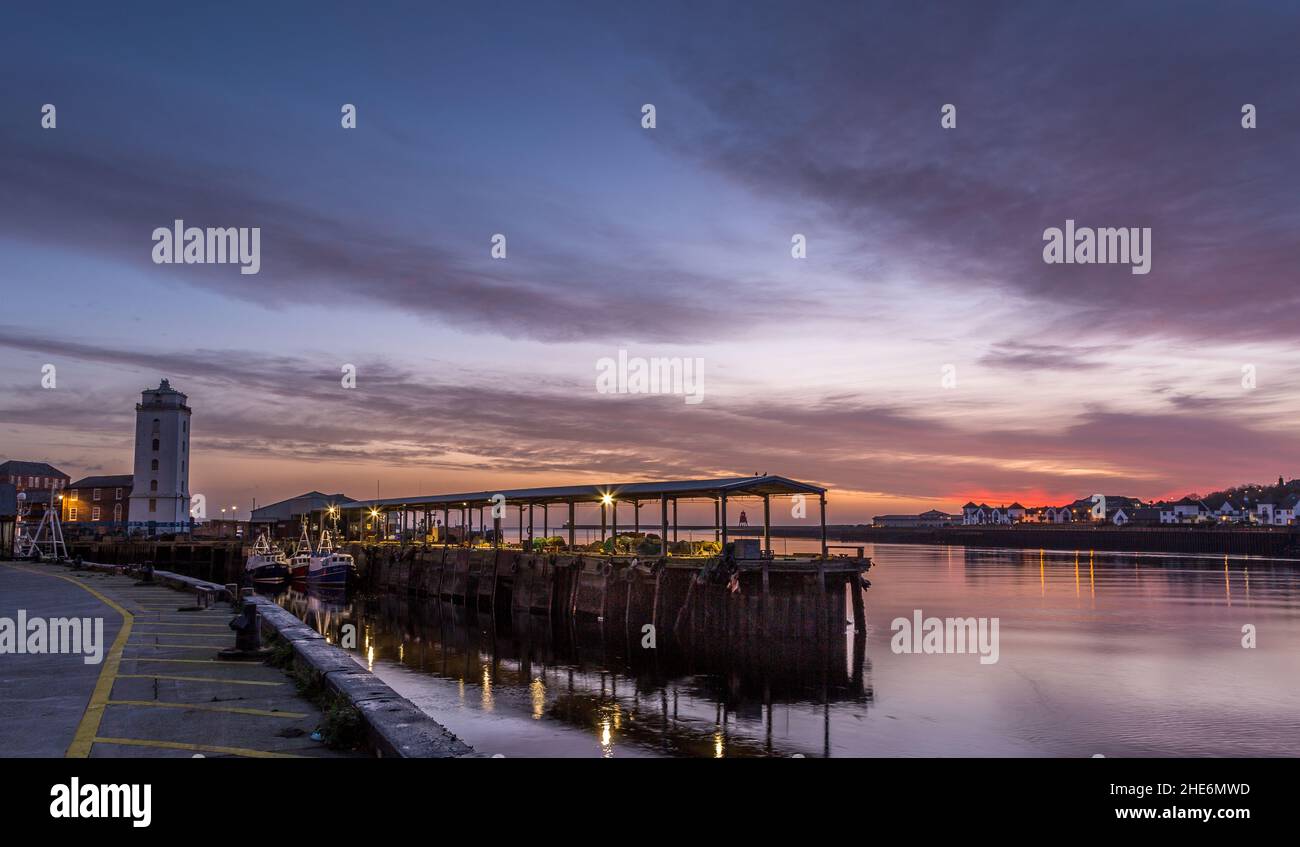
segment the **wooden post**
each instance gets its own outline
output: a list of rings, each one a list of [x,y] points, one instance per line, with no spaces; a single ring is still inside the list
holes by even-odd
[[[678,532],[678,519],[677,498],[674,497],[672,501],[673,543],[677,543],[679,539]]]
[[[606,539],[607,525],[607,505],[602,498],[600,505],[601,515],[601,539],[602,543]]]
[[[719,519],[719,536],[724,552],[728,539],[727,516],[727,498],[725,493],[721,493],[718,501]]]
[[[820,516],[821,554],[822,558],[826,558],[828,554],[826,522],[826,498],[824,492],[820,497]]]
[[[611,505],[611,526],[612,530],[611,535],[615,542],[615,551],[616,549],[616,542],[618,531],[618,524],[617,511],[618,501],[614,500]]]
[[[634,511],[634,533],[640,533],[639,522],[639,518],[640,500],[633,500],[632,503]]]
[[[543,538],[549,538],[549,503],[543,503]]]
[[[719,499],[714,499],[715,512],[714,521],[715,537],[715,541],[720,541],[721,536],[720,527],[720,503]]]
[[[528,505],[528,543],[526,548],[530,553],[533,548],[534,526],[534,508],[531,502]]]
[[[576,518],[576,504],[571,500],[568,505],[569,525],[569,546],[571,549],[575,546]]]
[[[764,493],[763,498],[763,526],[764,548],[767,556],[772,556],[771,531],[770,506],[770,496]]]
[[[852,573],[849,577],[847,583],[851,596],[855,633],[866,633],[865,607],[862,593],[860,573]]]
[[[524,546],[524,506],[519,506],[519,544],[522,550]]]
[[[666,495],[661,495],[660,502],[661,555],[665,556],[669,556],[668,539],[668,499]]]

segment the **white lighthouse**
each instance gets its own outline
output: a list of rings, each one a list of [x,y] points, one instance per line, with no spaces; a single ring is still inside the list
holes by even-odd
[[[163,379],[159,388],[143,390],[141,402],[137,406],[134,477],[129,510],[130,529],[143,530],[151,535],[186,532],[190,530],[190,497],[188,489],[190,462],[189,450],[191,409],[186,405],[187,396],[171,388],[167,379]]]

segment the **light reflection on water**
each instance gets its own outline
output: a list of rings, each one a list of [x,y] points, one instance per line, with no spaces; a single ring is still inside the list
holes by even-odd
[[[867,546],[875,564],[866,598],[868,633],[816,645],[671,645],[641,651],[638,632],[587,621],[553,623],[536,614],[498,619],[440,601],[388,597],[328,602],[296,596],[281,600],[318,628],[336,634],[339,622],[352,621],[364,634],[362,663],[484,754],[556,756],[1093,756],[1300,755],[1300,567],[1268,560],[885,545]],[[999,662],[983,666],[975,655],[893,654],[890,623],[919,609],[927,616],[1000,618]],[[1241,647],[1245,625],[1256,627],[1258,647]]]

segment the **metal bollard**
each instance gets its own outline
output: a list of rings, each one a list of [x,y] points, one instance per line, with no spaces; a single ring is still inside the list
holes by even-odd
[[[245,599],[239,614],[229,622],[229,627],[236,632],[236,642],[234,648],[220,651],[217,658],[224,660],[241,661],[263,660],[270,655],[271,650],[262,646],[260,640],[260,631],[258,603],[251,599]]]
[[[256,651],[261,650],[258,608],[256,603],[251,600],[245,600],[240,615],[231,621],[230,627],[236,631],[236,649],[243,651]]]

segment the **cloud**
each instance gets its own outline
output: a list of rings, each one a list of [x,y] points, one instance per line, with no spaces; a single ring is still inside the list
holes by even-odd
[[[648,37],[629,36],[649,54],[658,54],[712,119],[683,129],[671,142],[676,151],[753,189],[818,215],[820,229],[846,241],[843,263],[868,254],[878,276],[921,279],[927,296],[985,290],[1024,300],[1023,324],[1045,323],[1064,311],[1070,328],[1136,338],[1292,340],[1291,312],[1300,302],[1294,270],[1300,262],[1300,171],[1292,165],[1300,127],[1287,80],[1300,76],[1300,53],[1294,50],[1297,10],[1256,5],[1251,16],[1221,7],[1193,5],[1172,16],[1166,7],[1048,8],[1001,4],[916,4],[880,11],[852,4],[809,13],[801,8],[769,5],[727,25],[729,38],[720,44],[707,20],[665,52]],[[1044,265],[1042,231],[1070,218],[1082,226],[1152,227],[1152,274],[1134,277],[1126,266]],[[1242,103],[1253,102],[1269,116],[1268,129],[1246,130],[1239,126]],[[938,126],[941,104],[958,106],[958,128],[947,132]]]
[[[1012,342],[1000,342],[994,344],[987,353],[979,359],[981,365],[1018,371],[1100,369],[1109,365],[1097,357],[1106,352],[1107,348],[1096,346],[1083,346],[1020,344]]]
[[[0,206],[0,225],[11,235],[63,250],[92,253],[165,280],[270,307],[323,304],[396,310],[478,332],[555,342],[611,338],[659,341],[720,337],[735,332],[749,320],[769,321],[817,312],[816,298],[788,296],[757,279],[724,277],[659,256],[648,259],[625,231],[606,225],[599,234],[574,230],[572,242],[541,244],[529,255],[516,245],[506,261],[489,259],[487,234],[481,244],[440,244],[415,240],[403,231],[418,227],[409,220],[394,222],[348,216],[345,210],[317,211],[241,189],[257,180],[254,174],[173,159],[169,154],[143,156],[122,151],[109,155],[24,143],[20,134],[10,130],[0,162],[0,183],[5,184],[6,202]],[[190,226],[256,226],[261,228],[261,273],[247,276],[223,265],[154,265],[150,258],[152,230],[178,219]],[[746,296],[755,282],[764,284],[764,297]]]

